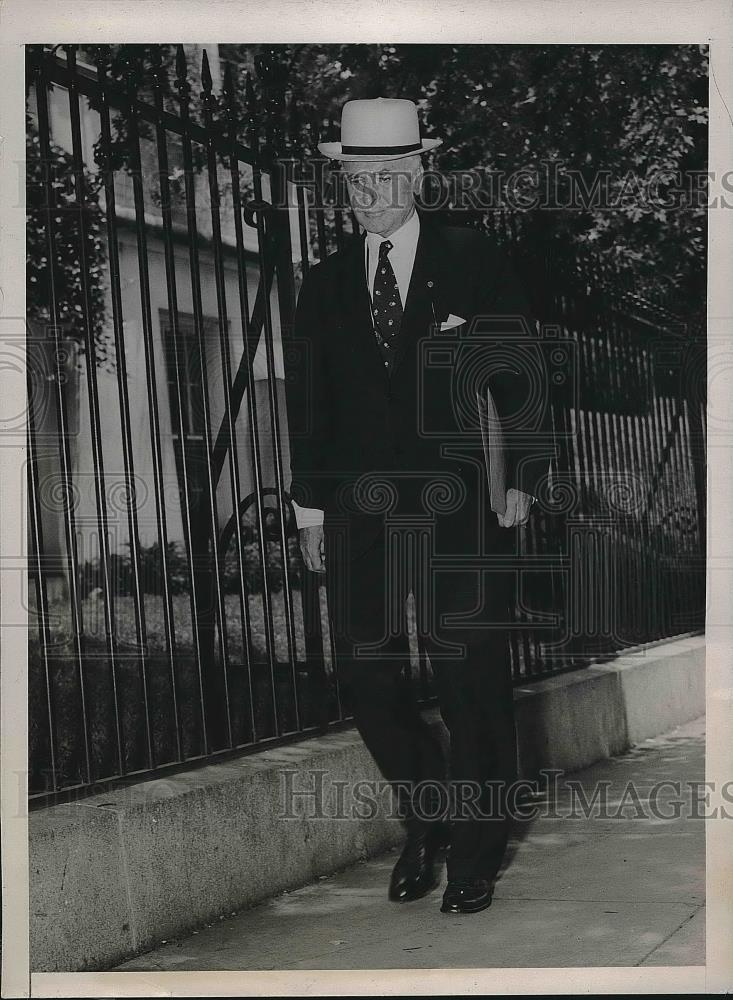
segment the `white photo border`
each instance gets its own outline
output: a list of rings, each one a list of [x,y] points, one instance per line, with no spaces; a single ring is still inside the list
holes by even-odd
[[[208,38],[247,42],[358,42],[539,44],[708,44],[711,58],[710,86],[709,169],[717,177],[733,167],[733,7],[728,0],[509,0],[264,0],[253,5],[225,0],[4,0],[0,13],[0,330],[15,335],[24,329],[25,302],[24,107],[24,44],[51,42],[202,42]],[[300,971],[294,972],[29,973],[29,928],[27,778],[27,662],[26,573],[0,560],[0,806],[2,810],[2,996],[17,997],[315,995],[510,994],[721,993],[733,986],[733,823],[706,819],[706,965],[698,967]],[[733,775],[732,703],[733,699],[733,516],[733,448],[720,443],[709,450],[706,666],[707,726],[706,780],[721,785]],[[733,337],[733,213],[714,209],[709,212],[708,334]],[[17,551],[17,538],[25,538],[24,483],[25,446],[11,440],[0,447],[0,552]],[[0,425],[25,399],[25,371],[4,371],[0,397]],[[708,406],[722,419],[733,419],[733,371],[709,381]]]

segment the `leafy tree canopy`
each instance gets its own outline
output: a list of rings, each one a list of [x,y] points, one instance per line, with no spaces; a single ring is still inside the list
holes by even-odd
[[[705,288],[706,225],[707,115],[708,55],[706,46],[653,45],[551,46],[517,45],[312,45],[278,46],[295,99],[313,108],[321,120],[337,122],[344,100],[379,96],[412,98],[419,106],[425,133],[445,140],[434,155],[434,165],[442,172],[477,169],[511,176],[519,171],[540,177],[540,201],[556,208],[517,207],[525,231],[536,245],[588,249],[596,256],[631,270],[643,291],[672,300],[680,312],[701,310]],[[598,197],[569,209],[566,173],[573,172],[581,191],[592,192],[599,179],[604,185]],[[236,65],[251,65],[260,47],[221,45],[220,56]]]
[[[687,318],[704,318],[706,267],[706,209],[708,52],[706,46],[634,45],[570,46],[490,45],[365,45],[361,44],[269,46],[220,44],[219,56],[233,70],[233,105],[243,133],[251,110],[245,104],[244,72],[252,71],[287,94],[286,105],[266,98],[259,108],[261,124],[279,114],[282,133],[299,131],[295,143],[312,156],[316,137],[310,125],[315,122],[323,138],[337,138],[341,105],[350,98],[384,96],[411,97],[418,104],[425,134],[441,136],[443,143],[427,161],[447,179],[459,171],[479,171],[484,178],[514,179],[515,197],[501,214],[535,258],[558,261],[561,273],[578,258],[597,260],[627,273],[638,292]],[[177,113],[175,45],[86,47],[83,57],[92,62],[102,56],[110,78],[133,89],[149,103],[155,66],[166,109]],[[189,53],[187,72],[192,94],[191,115],[200,121],[200,55]],[[463,201],[465,222],[496,229],[498,213]],[[114,116],[114,153],[124,160],[127,139],[124,116]],[[101,265],[98,219],[89,218],[91,259]],[[29,163],[36,163],[37,139],[30,130]]]

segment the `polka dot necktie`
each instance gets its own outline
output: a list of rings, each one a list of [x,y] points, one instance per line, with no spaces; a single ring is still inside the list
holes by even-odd
[[[396,336],[400,329],[403,312],[397,281],[391,264],[388,255],[393,246],[389,240],[385,240],[380,244],[378,261],[373,288],[373,312],[377,332],[386,346]]]

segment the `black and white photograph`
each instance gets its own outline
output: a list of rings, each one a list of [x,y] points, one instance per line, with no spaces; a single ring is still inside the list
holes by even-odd
[[[275,993],[423,993],[431,969],[464,976],[439,992],[545,992],[542,969],[560,973],[554,992],[586,991],[605,974],[604,992],[704,992],[709,941],[712,832],[733,818],[733,775],[721,725],[730,723],[730,693],[717,695],[715,742],[706,723],[706,694],[730,675],[723,601],[711,616],[711,576],[724,586],[730,542],[710,522],[731,513],[725,489],[711,496],[711,465],[727,470],[727,415],[708,390],[730,384],[730,323],[722,313],[712,252],[733,203],[733,176],[711,162],[711,97],[727,108],[710,30],[637,41],[491,37],[491,24],[507,6],[487,3],[481,33],[391,30],[387,15],[360,38],[297,41],[292,5],[286,42],[248,28],[242,7],[234,27],[167,21],[107,38],[75,19],[70,31],[23,42],[25,158],[3,168],[24,221],[24,287],[3,305],[2,368],[25,385],[1,421],[19,481],[2,476],[2,501],[15,489],[18,528],[3,530],[4,624],[23,648],[25,774],[3,761],[3,966],[25,916],[31,992],[2,995],[71,996],[55,973],[114,973],[113,996],[195,974],[203,995],[216,995],[216,973],[263,973],[238,995],[267,995],[268,974],[291,974]],[[16,912],[8,901],[9,826],[25,817],[27,894]],[[714,902],[716,936],[732,925],[730,886]],[[372,969],[373,983],[328,978]],[[17,593],[25,618],[7,620]]]

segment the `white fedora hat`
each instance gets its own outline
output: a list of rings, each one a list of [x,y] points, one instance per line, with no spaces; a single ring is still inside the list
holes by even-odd
[[[354,161],[378,160],[383,161],[397,159],[434,149],[442,143],[441,139],[420,139],[417,106],[411,100],[382,98],[348,101],[343,105],[341,121],[341,142],[318,142],[318,150],[324,155],[332,159]]]

